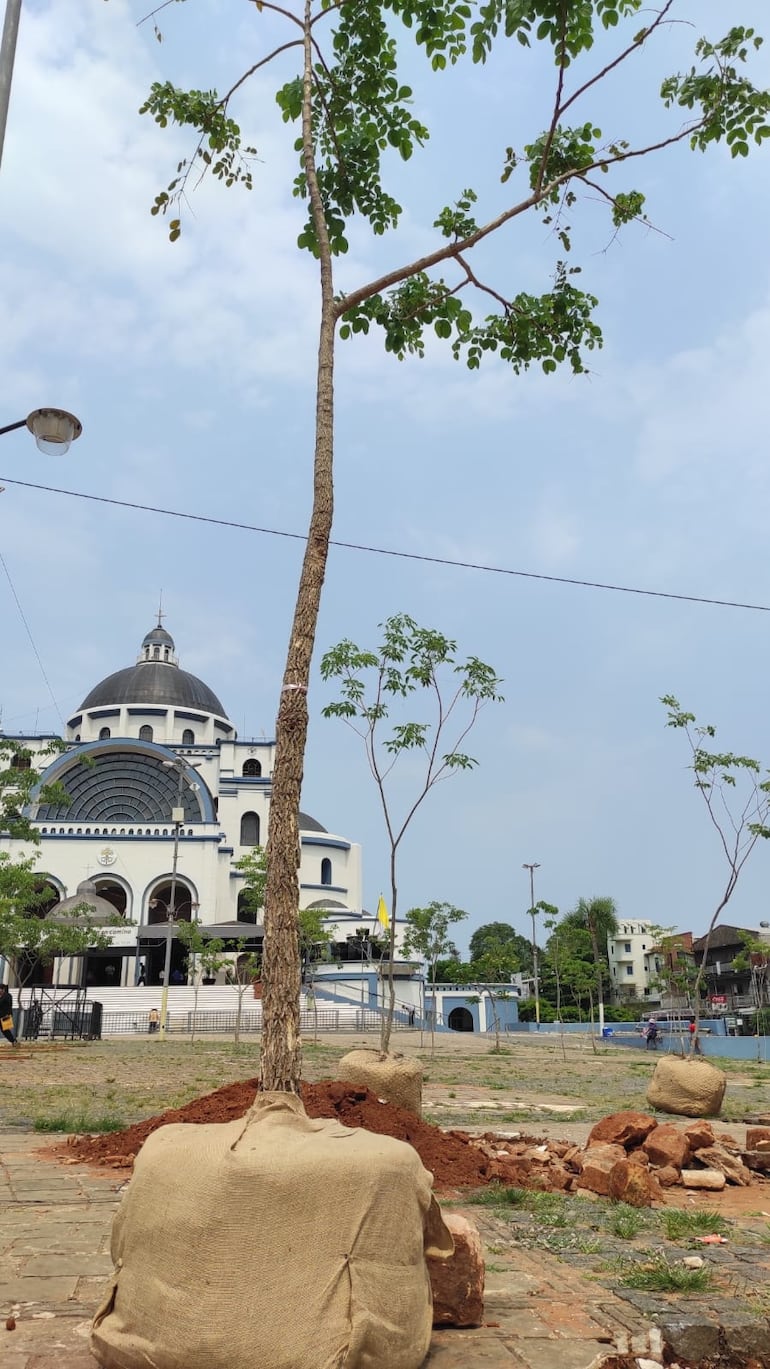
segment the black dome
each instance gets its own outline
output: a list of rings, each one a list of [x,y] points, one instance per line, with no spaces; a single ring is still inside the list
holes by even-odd
[[[116,672],[104,679],[91,690],[80,706],[84,710],[103,705],[137,703],[152,705],[181,705],[226,718],[227,714],[221,702],[203,681],[175,665],[157,661],[141,661],[135,665]]]

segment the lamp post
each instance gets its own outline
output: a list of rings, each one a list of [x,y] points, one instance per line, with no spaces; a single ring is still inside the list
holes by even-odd
[[[2,36],[0,40],[0,161],[1,163],[6,128],[15,55],[21,8],[21,0],[6,0],[6,5]]]
[[[538,951],[536,937],[536,912],[534,894],[534,870],[540,868],[539,863],[524,863],[522,868],[529,870],[530,882],[530,913],[532,920],[533,979],[534,983],[536,1022],[539,1028],[540,1022],[540,1007],[538,961]]]
[[[66,454],[73,441],[77,440],[82,432],[82,425],[79,419],[67,411],[51,408],[37,409],[23,419],[0,427],[0,436],[26,427],[35,438],[38,449],[47,454]]]
[[[176,920],[176,894],[180,829],[185,817],[182,799],[184,768],[182,762],[178,761],[163,761],[162,765],[167,768],[176,769],[178,776],[177,799],[176,805],[172,810],[172,819],[174,823],[174,842],[172,864],[172,875],[169,902],[167,906],[166,939],[163,980],[160,1015],[159,1032],[160,1039],[165,1039],[168,1010],[168,997],[173,931],[173,925]],[[197,765],[188,768],[196,769]]]

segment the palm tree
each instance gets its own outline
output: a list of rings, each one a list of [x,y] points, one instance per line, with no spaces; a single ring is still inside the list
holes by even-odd
[[[618,929],[616,904],[613,899],[605,896],[588,899],[579,899],[572,917],[587,927],[591,941],[592,952],[596,970],[597,996],[600,1033],[604,1026],[603,967],[600,946],[606,951],[608,938],[616,936]]]

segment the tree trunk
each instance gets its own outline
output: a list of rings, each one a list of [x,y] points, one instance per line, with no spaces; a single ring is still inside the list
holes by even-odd
[[[384,1055],[388,1053],[395,1009],[395,990],[394,969],[397,902],[396,869],[396,850],[391,849],[391,898],[389,950],[390,958],[388,978],[388,1008],[384,1008],[381,1029],[380,1049]]]
[[[304,31],[304,59],[302,133],[304,167],[318,245],[321,288],[321,312],[317,372],[313,504],[285,667],[276,727],[276,748],[266,857],[267,877],[264,915],[263,976],[263,1027],[261,1061],[261,1080],[263,1089],[300,1093],[301,1051],[299,1028],[300,968],[298,919],[299,897],[299,809],[308,721],[307,692],[333,516],[333,382],[335,317],[331,253],[316,172],[313,140],[310,5],[306,0]]]

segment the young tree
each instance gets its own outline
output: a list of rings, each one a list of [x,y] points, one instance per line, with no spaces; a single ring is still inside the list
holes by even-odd
[[[484,941],[482,954],[472,962],[477,979],[486,985],[485,991],[488,997],[493,1019],[495,1034],[495,1051],[500,1052],[500,1023],[496,1002],[509,999],[511,993],[491,987],[510,980],[511,975],[519,970],[520,963],[511,939],[488,935]]]
[[[236,988],[237,998],[237,1004],[234,1037],[234,1043],[239,1045],[242,1021],[243,1000],[246,993],[261,976],[262,958],[257,952],[247,952],[243,949],[237,956],[235,962],[228,972],[228,981]]]
[[[195,920],[179,919],[176,928],[176,936],[187,952],[189,972],[193,989],[193,1016],[191,1036],[191,1043],[195,1040],[198,998],[201,974],[216,975],[229,960],[225,952],[225,942],[219,938],[204,938],[199,925]]]
[[[708,924],[701,960],[693,986],[693,994],[696,1030],[692,1037],[691,1046],[697,1038],[702,988],[711,936],[718,921],[734,892],[742,870],[760,838],[770,838],[770,779],[762,780],[760,763],[753,758],[730,752],[711,750],[709,745],[717,735],[714,725],[698,725],[694,714],[684,711],[673,694],[661,698],[668,715],[667,725],[684,733],[690,756],[689,768],[693,773],[695,787],[704,803],[708,818],[715,832],[727,866],[727,879]]]
[[[617,910],[613,899],[609,897],[595,897],[589,900],[580,898],[572,916],[578,921],[584,921],[589,933],[596,978],[596,990],[600,1033],[604,1027],[604,986],[605,978],[609,983],[608,938],[617,934]]]
[[[306,984],[306,996],[310,997],[313,1011],[314,1025],[314,1041],[317,1042],[318,1032],[318,1014],[315,987],[315,965],[323,948],[331,942],[332,935],[324,923],[324,911],[314,907],[299,910],[298,927],[302,981]]]
[[[442,957],[458,957],[457,949],[449,934],[450,928],[467,917],[467,913],[454,905],[444,902],[433,901],[424,908],[415,907],[408,910],[404,919],[406,930],[403,945],[405,956],[418,955],[428,964],[433,996],[433,1010],[430,1023],[431,1037],[431,1058],[435,1052],[435,1030],[437,967]]]
[[[173,122],[191,128],[197,142],[151,210],[169,217],[169,237],[178,240],[190,177],[208,171],[227,185],[253,186],[253,175],[232,110],[247,80],[273,63],[289,62],[289,77],[277,81],[276,97],[285,121],[294,125],[299,167],[293,190],[310,210],[297,245],[316,256],[320,291],[312,510],[280,696],[269,835],[264,957],[265,1026],[261,1067],[264,1087],[299,1091],[301,1059],[298,1025],[300,974],[297,942],[299,805],[308,720],[307,691],[332,526],[335,340],[381,327],[386,349],[398,356],[422,354],[428,334],[444,338],[472,370],[488,352],[502,358],[516,374],[536,363],[549,373],[566,363],[578,374],[602,338],[593,314],[598,300],[576,284],[577,267],[567,266],[573,235],[570,219],[581,196],[605,204],[612,234],[631,221],[645,221],[643,194],[612,174],[681,141],[700,151],[724,139],[735,157],[770,135],[768,93],[754,88],[745,70],[760,41],[750,28],[734,24],[723,38],[695,42],[693,67],[681,74],[653,78],[656,98],[683,121],[660,128],[635,107],[634,123],[650,131],[631,141],[615,131],[608,140],[597,126],[594,103],[642,52],[646,56],[678,10],[676,0],[664,0],[658,12],[648,17],[640,0],[490,0],[477,9],[463,0],[387,0],[302,0],[293,7],[260,0],[253,9],[263,42],[263,54],[224,92],[179,89],[170,82],[155,83],[143,108],[162,128]],[[398,78],[398,41],[405,29],[423,51],[435,73],[467,56],[479,64],[506,41],[523,61],[530,46],[545,46],[554,65],[546,122],[518,147],[502,147],[495,186],[462,189],[435,215],[436,246],[365,281],[335,281],[335,261],[348,247],[347,233],[354,215],[378,236],[397,227],[403,209],[382,183],[389,154],[408,159],[430,134],[414,111],[412,90]],[[505,279],[490,280],[474,249],[536,210],[553,230],[557,254],[551,283],[542,295],[514,286],[507,271],[514,253],[504,253]],[[591,50],[603,31],[618,44],[596,64]],[[474,111],[465,104],[460,112],[465,134]],[[499,178],[508,187],[506,203],[499,204]],[[489,126],[478,127],[478,139],[489,138]]]
[[[743,931],[739,933],[744,948],[733,960],[733,969],[742,972],[748,970],[750,973],[753,997],[757,1011],[761,1010],[768,1000],[767,987],[770,970],[770,944],[767,939]]]
[[[458,663],[455,642],[435,630],[422,628],[408,615],[398,614],[381,623],[382,641],[377,651],[362,650],[346,639],[324,654],[320,665],[323,680],[340,680],[341,698],[322,709],[323,716],[341,718],[360,737],[377,790],[388,837],[390,874],[390,960],[388,984],[389,1002],[381,1027],[381,1051],[388,1051],[395,1006],[394,963],[397,919],[397,861],[400,845],[416,813],[434,787],[449,776],[474,767],[477,763],[462,747],[484,704],[500,700],[499,681],[492,668],[473,656]],[[396,817],[388,783],[398,760],[409,754],[418,776],[415,795]],[[394,703],[409,699],[426,717],[392,724],[386,736],[381,735]]]
[[[47,965],[58,956],[81,956],[89,950],[108,949],[112,940],[103,925],[95,925],[86,902],[71,909],[69,917],[58,920],[45,914],[45,905],[49,902],[50,892],[43,888],[43,880],[35,868],[37,855],[12,860],[7,852],[0,852],[0,956],[6,960],[15,981],[23,986],[29,978],[37,960]],[[115,925],[124,925],[116,912]]]

